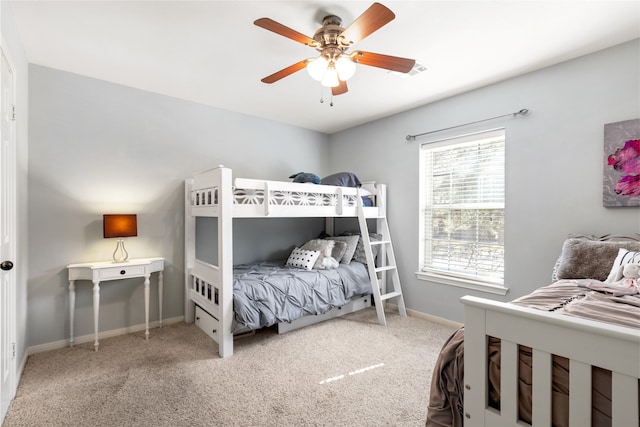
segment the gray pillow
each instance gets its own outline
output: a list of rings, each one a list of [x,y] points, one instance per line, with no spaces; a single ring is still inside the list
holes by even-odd
[[[339,262],[342,260],[347,249],[347,243],[343,241],[334,240],[334,245],[331,256]]]
[[[590,240],[586,237],[566,238],[563,246],[557,270],[557,279],[593,279],[605,282],[621,247],[636,252],[640,251],[640,241],[634,241],[633,239],[623,240]]]
[[[359,236],[336,236],[332,237],[327,237],[328,240],[341,241],[346,243],[347,247],[343,256],[339,263],[346,264],[350,264],[357,246]]]
[[[364,244],[362,238],[358,236],[359,238],[355,253],[354,252],[353,260],[362,263],[366,265],[367,263],[366,255],[364,249]],[[382,241],[382,235],[374,233],[369,233],[370,241]],[[376,258],[379,251],[380,247],[379,245],[372,245],[372,250],[373,258]]]
[[[322,178],[320,182],[323,185],[328,185],[348,187],[361,187],[361,182],[354,173],[348,172],[341,172]]]

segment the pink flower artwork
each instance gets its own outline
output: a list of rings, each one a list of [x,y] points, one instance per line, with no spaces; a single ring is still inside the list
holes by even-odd
[[[603,207],[640,207],[640,118],[612,123],[604,124],[604,137],[603,152],[604,156],[602,164],[603,170]]]
[[[618,148],[616,151],[608,156],[608,165],[618,172],[622,172],[624,174],[618,181],[614,188],[615,194],[632,197],[640,197],[640,139],[635,139],[626,141],[622,148]]]

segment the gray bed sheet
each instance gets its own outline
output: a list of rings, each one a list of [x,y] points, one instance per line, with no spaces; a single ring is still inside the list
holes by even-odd
[[[365,264],[353,261],[349,264],[341,264],[337,269],[317,270],[307,270],[285,266],[284,263],[273,263],[265,262],[256,264],[238,265],[234,267],[234,319],[233,332],[239,332],[267,327],[280,322],[290,322],[305,315],[322,314],[333,308],[345,305],[354,297],[371,294],[371,284]]]

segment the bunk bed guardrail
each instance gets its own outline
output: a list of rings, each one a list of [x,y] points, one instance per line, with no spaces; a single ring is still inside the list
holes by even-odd
[[[333,217],[346,216],[357,216],[357,206],[358,188],[329,186],[325,185],[236,178],[233,185],[234,189],[233,193],[234,217],[283,216]],[[220,188],[216,181],[215,169],[194,176],[191,189],[190,200],[194,215],[217,216],[216,209],[221,203]],[[375,182],[364,182],[360,191],[362,196],[375,199],[379,194],[382,185],[376,186]],[[368,217],[381,216],[374,200],[373,206],[364,207]],[[207,214],[208,209],[213,212]]]

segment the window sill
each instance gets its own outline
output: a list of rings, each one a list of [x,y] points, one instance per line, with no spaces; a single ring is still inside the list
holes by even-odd
[[[445,285],[458,287],[500,295],[506,295],[510,289],[501,285],[491,284],[484,282],[465,279],[442,275],[434,273],[420,272],[416,272],[415,274],[418,279],[421,280],[429,281]]]

